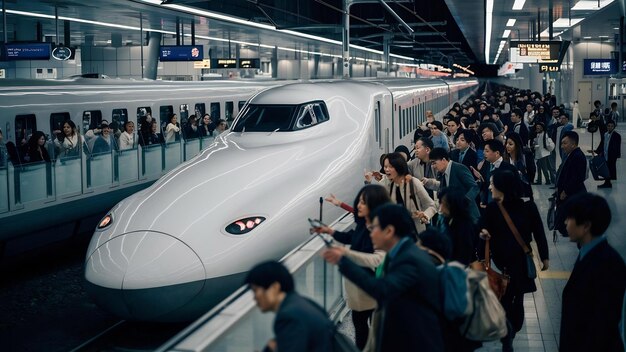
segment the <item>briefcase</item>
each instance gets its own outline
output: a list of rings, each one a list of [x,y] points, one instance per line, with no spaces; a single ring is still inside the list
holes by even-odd
[[[596,155],[590,159],[589,164],[590,170],[595,181],[596,180],[605,180],[610,178],[609,170],[604,156],[600,155]]]

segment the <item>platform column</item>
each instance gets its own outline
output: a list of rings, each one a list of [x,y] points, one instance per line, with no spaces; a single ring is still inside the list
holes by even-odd
[[[160,45],[162,34],[154,32],[150,32],[150,38],[149,36],[147,59],[145,67],[145,78],[156,80],[157,76],[158,61]]]

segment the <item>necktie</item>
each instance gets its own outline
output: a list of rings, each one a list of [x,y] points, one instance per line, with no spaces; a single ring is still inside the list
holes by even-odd
[[[461,150],[459,157],[459,163],[462,163],[464,156],[466,152],[466,150],[462,151]]]
[[[440,175],[440,189],[447,187],[447,184],[445,172]]]
[[[494,171],[495,167],[495,164],[490,164],[490,173]]]

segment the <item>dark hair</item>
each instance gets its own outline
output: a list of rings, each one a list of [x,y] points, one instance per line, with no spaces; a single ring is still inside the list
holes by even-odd
[[[431,139],[427,137],[421,137],[417,140],[420,141],[421,141],[423,146],[428,148],[432,150],[434,147],[434,145]]]
[[[515,145],[515,153],[514,157],[516,161],[519,161],[524,162],[523,147],[523,145],[521,137],[518,133],[514,132],[510,132],[506,134],[507,142],[509,139],[513,141]]]
[[[363,221],[365,219],[358,217],[358,211],[357,209],[359,201],[362,195],[365,204],[369,210],[371,220],[371,215],[377,207],[387,203],[392,202],[387,191],[383,186],[377,185],[366,185],[362,188],[358,192],[353,204],[354,213],[354,218],[356,222]]]
[[[404,176],[408,174],[409,173],[408,168],[407,161],[402,157],[400,153],[394,152],[395,153],[390,153],[385,156],[385,159],[387,159],[390,165],[395,169],[399,176]]]
[[[435,252],[440,255],[445,259],[449,259],[452,254],[452,243],[448,235],[442,234],[438,231],[432,228],[429,228],[418,235],[421,245]]]
[[[579,142],[579,134],[574,131],[567,131],[562,134],[561,140],[566,137],[570,138],[577,146]]]
[[[616,107],[617,107],[618,104],[616,102],[612,102],[611,104],[611,108]]]
[[[173,113],[175,114],[172,114],[169,116],[168,123],[171,123],[173,118],[178,116],[176,115],[178,114]]]
[[[37,150],[39,146],[38,143],[39,139],[42,137],[46,138],[44,132],[40,131],[35,131],[31,136],[28,142],[29,149],[33,150]]]
[[[445,188],[438,193],[438,198],[440,202],[445,200],[450,214],[450,219],[469,219],[470,215],[467,210],[470,206],[470,201],[465,195],[465,194],[458,189],[449,187]]]
[[[578,226],[588,222],[591,224],[590,232],[593,237],[601,236],[607,229],[611,222],[611,210],[606,200],[601,196],[585,192],[573,196],[567,201],[565,217],[574,220]]]
[[[447,121],[449,122],[453,122],[457,125],[460,125],[460,121],[458,117],[452,117]]]
[[[432,149],[429,154],[429,159],[432,160],[450,160],[450,158],[449,154],[446,149],[439,147]]]
[[[517,114],[515,115],[521,118],[523,117],[523,114],[521,110],[522,109],[516,108],[512,110],[512,114],[513,113]]]
[[[498,135],[499,135],[500,132],[496,124],[491,122],[483,122],[480,126],[479,128],[481,135],[484,129],[488,129],[492,131],[494,133],[494,137]]]
[[[610,119],[606,122],[606,125],[613,124],[615,126],[616,126],[616,122],[614,120]]]
[[[65,120],[61,126],[63,126],[67,123],[70,127],[72,130],[72,135],[75,135],[77,132],[75,123],[72,120],[68,119],[66,120]],[[0,132],[1,134],[1,130]]]
[[[395,152],[405,153],[407,157],[407,162],[410,158],[410,152],[408,148],[404,145],[399,145],[394,149],[394,153]]]
[[[281,291],[287,293],[294,291],[294,282],[291,275],[284,265],[276,261],[269,261],[257,265],[250,270],[247,275],[244,282],[245,284],[258,286],[266,289],[275,282],[280,283]]]
[[[440,121],[436,121],[436,120],[430,123],[430,124],[435,126],[439,131],[443,130],[443,125]]]
[[[406,208],[400,205],[388,203],[377,208],[371,218],[377,218],[382,230],[391,224],[395,230],[395,236],[400,238],[409,236],[415,239],[416,237],[416,233],[414,221]]]
[[[504,144],[500,141],[496,139],[491,139],[493,140],[486,140],[484,146],[488,146],[491,150],[495,152],[499,152],[501,156],[502,155],[504,154]]]
[[[520,179],[518,175],[510,170],[501,170],[498,168],[493,171],[492,176],[493,186],[499,191],[503,193],[504,197],[504,201],[512,201],[520,199],[521,195],[521,190]]]

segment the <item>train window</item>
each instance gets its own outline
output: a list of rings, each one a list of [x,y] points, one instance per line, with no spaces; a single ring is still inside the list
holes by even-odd
[[[70,120],[70,114],[67,112],[62,112],[60,113],[52,113],[50,116],[50,132],[51,132],[50,136],[54,138],[54,131],[59,131],[59,133],[62,133],[64,121]]]
[[[195,115],[199,118],[203,117],[206,111],[206,105],[203,103],[199,103],[195,104]]]
[[[232,131],[237,132],[261,132],[292,131],[307,128],[328,120],[329,116],[323,102],[312,102],[299,105],[263,105],[251,104],[243,111]]]
[[[36,116],[33,114],[29,114],[25,115],[17,115],[15,119],[15,137],[16,145],[20,146],[22,141],[27,142],[31,135],[37,130],[36,125]]]
[[[383,145],[381,144],[381,140],[380,119],[381,121],[380,114],[380,103],[381,102],[377,101],[375,107],[375,112],[374,110],[375,116],[375,138],[378,143],[379,147],[379,148]]]
[[[83,133],[84,133],[88,130],[98,128],[102,121],[102,114],[100,110],[93,110],[91,111],[84,111],[82,120],[83,122]]]
[[[137,121],[140,121],[141,118],[147,116],[145,115],[150,114],[152,115],[151,107],[141,107],[137,108]]]
[[[315,102],[311,103],[303,104],[299,109],[295,123],[294,130],[306,128],[320,123],[328,120],[328,115],[325,110],[325,106],[320,102]]]
[[[247,102],[245,101],[239,101],[238,104],[238,110],[241,111],[241,110],[245,104]]]
[[[160,106],[159,111],[160,120],[163,127],[169,122],[171,115],[175,113],[174,112],[173,106],[170,105],[166,106]]]
[[[210,115],[213,121],[216,121],[221,118],[220,109],[220,103],[211,103],[210,107],[211,109]]]
[[[233,116],[234,104],[232,101],[225,103],[225,119],[230,122],[231,121],[233,120]]]
[[[178,119],[178,121],[181,125],[185,125],[187,122],[189,115],[189,109],[188,104],[181,104],[180,107],[180,115]]]
[[[112,119],[111,123],[114,127],[115,128],[121,131],[125,130],[124,129],[124,126],[128,120],[128,113],[127,109],[113,109],[112,112]]]

